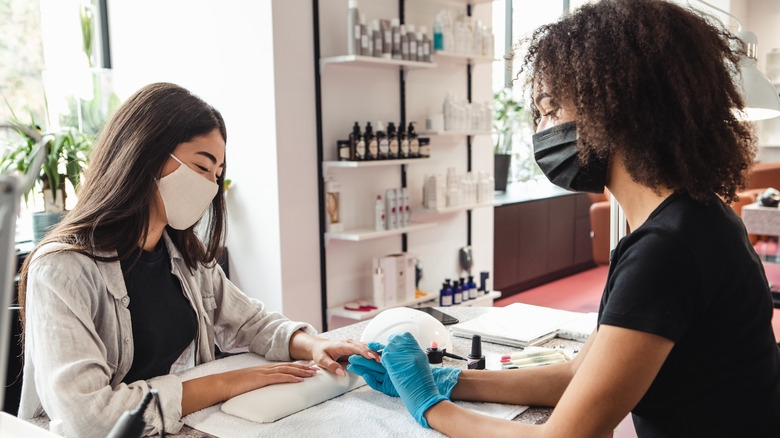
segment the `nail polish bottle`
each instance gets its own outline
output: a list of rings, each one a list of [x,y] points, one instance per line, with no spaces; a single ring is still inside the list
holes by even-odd
[[[485,357],[482,353],[481,344],[481,335],[472,335],[472,341],[471,352],[468,356],[468,369],[477,369],[484,370],[486,364]]]
[[[444,349],[438,349],[438,343],[432,340],[430,348],[425,349],[429,364],[434,365],[441,366],[443,365]]]

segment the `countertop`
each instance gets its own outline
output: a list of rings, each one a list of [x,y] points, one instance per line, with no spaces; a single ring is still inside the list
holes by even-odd
[[[504,346],[483,341],[482,349],[486,359],[488,369],[501,369],[498,361],[501,355],[520,350],[513,347]],[[369,321],[364,321],[321,334],[319,335],[325,338],[332,339],[344,339],[348,338],[359,339],[365,327]],[[491,307],[448,307],[438,309],[457,318],[462,322],[479,316],[485,312],[490,311]],[[552,408],[545,408],[531,407],[513,420],[528,424],[540,424],[545,422],[552,412]],[[583,344],[575,341],[553,338],[542,346],[550,348],[560,348],[570,356],[579,351]],[[471,340],[464,338],[452,336],[454,353],[465,357],[470,352]],[[181,438],[214,438],[212,435],[184,426],[178,435],[166,435]],[[444,366],[466,368],[465,362],[448,358],[444,358]],[[37,419],[32,422],[42,427],[47,427],[48,419]]]
[[[511,204],[546,199],[561,196],[576,194],[575,192],[571,192],[554,185],[545,178],[524,182],[516,182],[508,184],[506,192],[495,192],[494,196],[494,200],[496,207]]]

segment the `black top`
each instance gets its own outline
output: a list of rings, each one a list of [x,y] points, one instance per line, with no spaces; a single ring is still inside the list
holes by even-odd
[[[745,228],[736,213],[716,197],[707,206],[684,195],[673,194],[652,213],[644,224],[620,241],[613,253],[606,285],[599,312],[599,323],[660,335],[675,342],[674,346],[651,386],[632,412],[638,437],[780,437],[780,357],[771,326],[773,308],[768,285],[761,262],[749,242]]]
[[[134,356],[132,366],[122,381],[128,383],[168,374],[172,365],[195,338],[197,331],[197,318],[194,310],[182,291],[180,281],[172,274],[170,257],[165,244],[161,241],[153,252],[143,251],[137,263],[128,272],[128,268],[135,259],[135,255],[121,262],[128,293],[134,343]]]

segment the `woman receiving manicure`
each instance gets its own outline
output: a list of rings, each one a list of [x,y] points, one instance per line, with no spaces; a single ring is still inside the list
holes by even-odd
[[[30,418],[46,413],[52,419],[63,419],[67,437],[105,437],[122,413],[135,407],[148,390],[158,390],[169,434],[180,430],[182,416],[245,392],[272,384],[298,382],[315,374],[317,368],[288,361],[309,359],[328,372],[345,375],[338,360],[357,353],[368,358],[379,357],[360,342],[319,339],[311,325],[291,321],[238,291],[216,263],[224,241],[226,216],[224,196],[226,131],[220,112],[186,90],[173,84],[160,83],[146,86],[129,98],[109,120],[93,152],[76,207],[37,246],[22,266],[19,294],[24,330],[24,377],[19,417]],[[247,350],[280,362],[183,381],[174,373],[215,359],[215,344],[222,351]],[[155,409],[147,410],[145,434],[160,433],[161,421]]]

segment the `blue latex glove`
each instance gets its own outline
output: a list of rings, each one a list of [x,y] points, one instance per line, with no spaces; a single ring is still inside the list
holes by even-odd
[[[385,367],[394,387],[400,396],[410,414],[424,427],[430,428],[424,416],[425,411],[435,404],[448,399],[440,394],[434,380],[426,355],[419,346],[417,342],[409,332],[404,333],[391,335],[382,355],[381,364]]]
[[[391,381],[384,366],[375,361],[356,354],[349,358],[350,365],[346,368],[351,372],[362,376],[368,385],[374,389],[390,396],[398,397],[399,395]],[[434,367],[430,367],[434,380],[439,392],[449,399],[452,390],[457,383],[461,370],[457,368],[432,366]],[[369,343],[369,348],[375,351],[382,351],[385,347],[383,344],[375,342]]]

